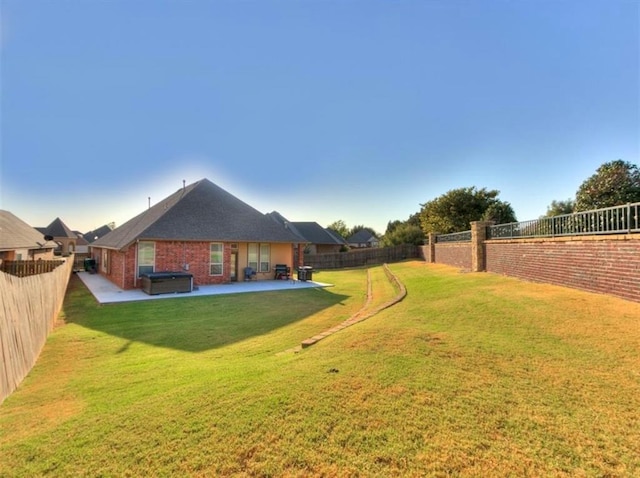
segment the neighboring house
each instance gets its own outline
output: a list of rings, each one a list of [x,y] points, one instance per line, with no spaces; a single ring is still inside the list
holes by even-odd
[[[84,238],[89,244],[102,237],[110,232],[115,228],[115,224],[111,223],[111,224],[104,225],[94,230],[84,233],[83,236]]]
[[[293,222],[289,221],[276,211],[266,214],[280,224],[289,229],[304,240],[305,246],[304,252],[312,254],[331,253],[340,252],[341,249],[346,246],[346,241],[333,231],[324,228],[316,222]]]
[[[0,264],[5,260],[9,261],[20,260],[39,260],[37,259],[49,260],[54,258],[53,252],[57,245],[53,242],[44,240],[44,235],[8,211],[0,210]]]
[[[365,229],[358,232],[354,234],[347,239],[349,246],[356,248],[374,248],[379,247],[380,243],[379,239],[369,231]]]
[[[77,231],[73,231],[73,233],[77,236],[75,252],[77,254],[88,254],[89,250],[89,242],[85,239],[83,234],[81,232]]]
[[[90,244],[91,255],[98,265],[98,272],[123,289],[141,288],[141,276],[148,273],[170,271],[187,271],[192,274],[195,285],[220,284],[243,279],[245,268],[249,267],[256,272],[255,279],[274,279],[275,265],[282,264],[292,268],[302,264],[302,257],[294,257],[294,248],[302,239],[268,217],[208,180],[204,179],[184,187],[114,230]]]
[[[77,240],[76,234],[72,232],[60,218],[57,218],[45,228],[41,227],[35,228],[45,236],[52,237],[59,247],[55,252],[57,254],[59,253],[65,256],[75,252]]]

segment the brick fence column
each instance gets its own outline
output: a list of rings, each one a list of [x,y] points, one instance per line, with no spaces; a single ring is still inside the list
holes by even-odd
[[[436,262],[435,251],[436,237],[437,233],[432,232],[428,234],[428,258],[426,258],[426,261],[430,263],[434,263]]]
[[[485,245],[484,243],[487,237],[487,228],[495,223],[492,221],[475,221],[471,223],[471,251],[472,255],[471,268],[472,272],[481,272],[486,270],[485,255]]]

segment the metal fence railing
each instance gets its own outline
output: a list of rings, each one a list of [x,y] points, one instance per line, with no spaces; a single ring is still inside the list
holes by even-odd
[[[454,233],[437,235],[436,238],[436,243],[457,242],[470,242],[472,237],[470,229],[469,231],[458,232]]]
[[[488,233],[489,239],[498,239],[584,235],[606,234],[640,232],[640,203],[633,203],[624,205],[551,217],[546,217],[533,220],[490,226]]]

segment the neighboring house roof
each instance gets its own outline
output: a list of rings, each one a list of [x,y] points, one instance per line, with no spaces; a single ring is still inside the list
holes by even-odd
[[[293,224],[300,233],[308,242],[313,244],[334,245],[342,245],[345,243],[339,240],[332,234],[316,222],[294,222]]]
[[[298,237],[300,241],[304,242],[308,242],[304,236],[300,233],[293,223],[287,220],[286,218],[276,211],[265,214],[265,216],[273,220],[278,224],[286,229],[290,231]]]
[[[66,225],[60,218],[57,218],[45,228],[39,228],[37,229],[47,235],[51,236],[55,238],[65,238],[76,239],[77,237]]]
[[[349,237],[347,241],[350,244],[358,244],[370,242],[375,242],[379,240],[372,233],[365,229],[364,229]]]
[[[91,243],[112,231],[112,228],[108,225],[104,225],[94,230],[84,233],[83,236],[89,243]]]
[[[76,246],[88,246],[89,244],[89,242],[84,238],[83,234],[78,231],[73,231],[76,235],[77,237]]]
[[[346,245],[347,243],[346,239],[345,239],[337,232],[328,228],[325,228],[325,230],[328,234],[332,236],[337,243]]]
[[[178,240],[272,242],[293,243],[300,242],[300,238],[268,217],[213,183],[206,178],[184,187],[132,219],[92,243],[92,246],[116,249],[124,249],[137,240]]]
[[[287,227],[302,238],[307,242],[312,244],[329,245],[342,245],[346,242],[335,233],[329,230],[324,228],[316,222],[305,222],[289,221],[276,211],[266,214],[279,223]]]
[[[40,249],[55,248],[57,244],[45,241],[43,235],[34,228],[8,211],[0,210],[0,250],[31,249]]]

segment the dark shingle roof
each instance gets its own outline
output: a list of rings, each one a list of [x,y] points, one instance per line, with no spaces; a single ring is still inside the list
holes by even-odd
[[[325,231],[334,238],[335,242],[341,244],[347,244],[347,242],[340,234],[335,231],[328,228],[326,228]]]
[[[107,225],[101,227],[91,231],[86,232],[83,236],[90,244],[94,241],[110,232],[113,229]]]
[[[52,242],[47,243],[41,233],[8,211],[0,210],[0,250],[11,250],[25,248],[30,249],[53,248],[57,245]]]
[[[203,179],[183,188],[94,242],[92,246],[122,249],[137,240],[181,240],[267,242],[297,243],[301,239],[268,217],[213,183],[207,179]]]
[[[313,244],[319,244],[340,245],[345,243],[339,240],[328,231],[316,222],[295,222],[293,223],[302,236],[307,239],[307,241]]]
[[[316,222],[307,222],[289,221],[276,211],[266,214],[272,219],[288,228],[307,242],[312,244],[333,245],[340,245],[345,244],[345,241],[332,231],[324,228]]]
[[[77,237],[66,225],[60,218],[56,218],[54,221],[45,228],[44,233],[55,238],[61,238],[63,237],[75,239]],[[38,229],[41,230],[41,228]]]
[[[360,243],[364,243],[368,242],[372,240],[378,240],[372,233],[365,229],[364,229],[349,237],[348,242],[350,244]]]

